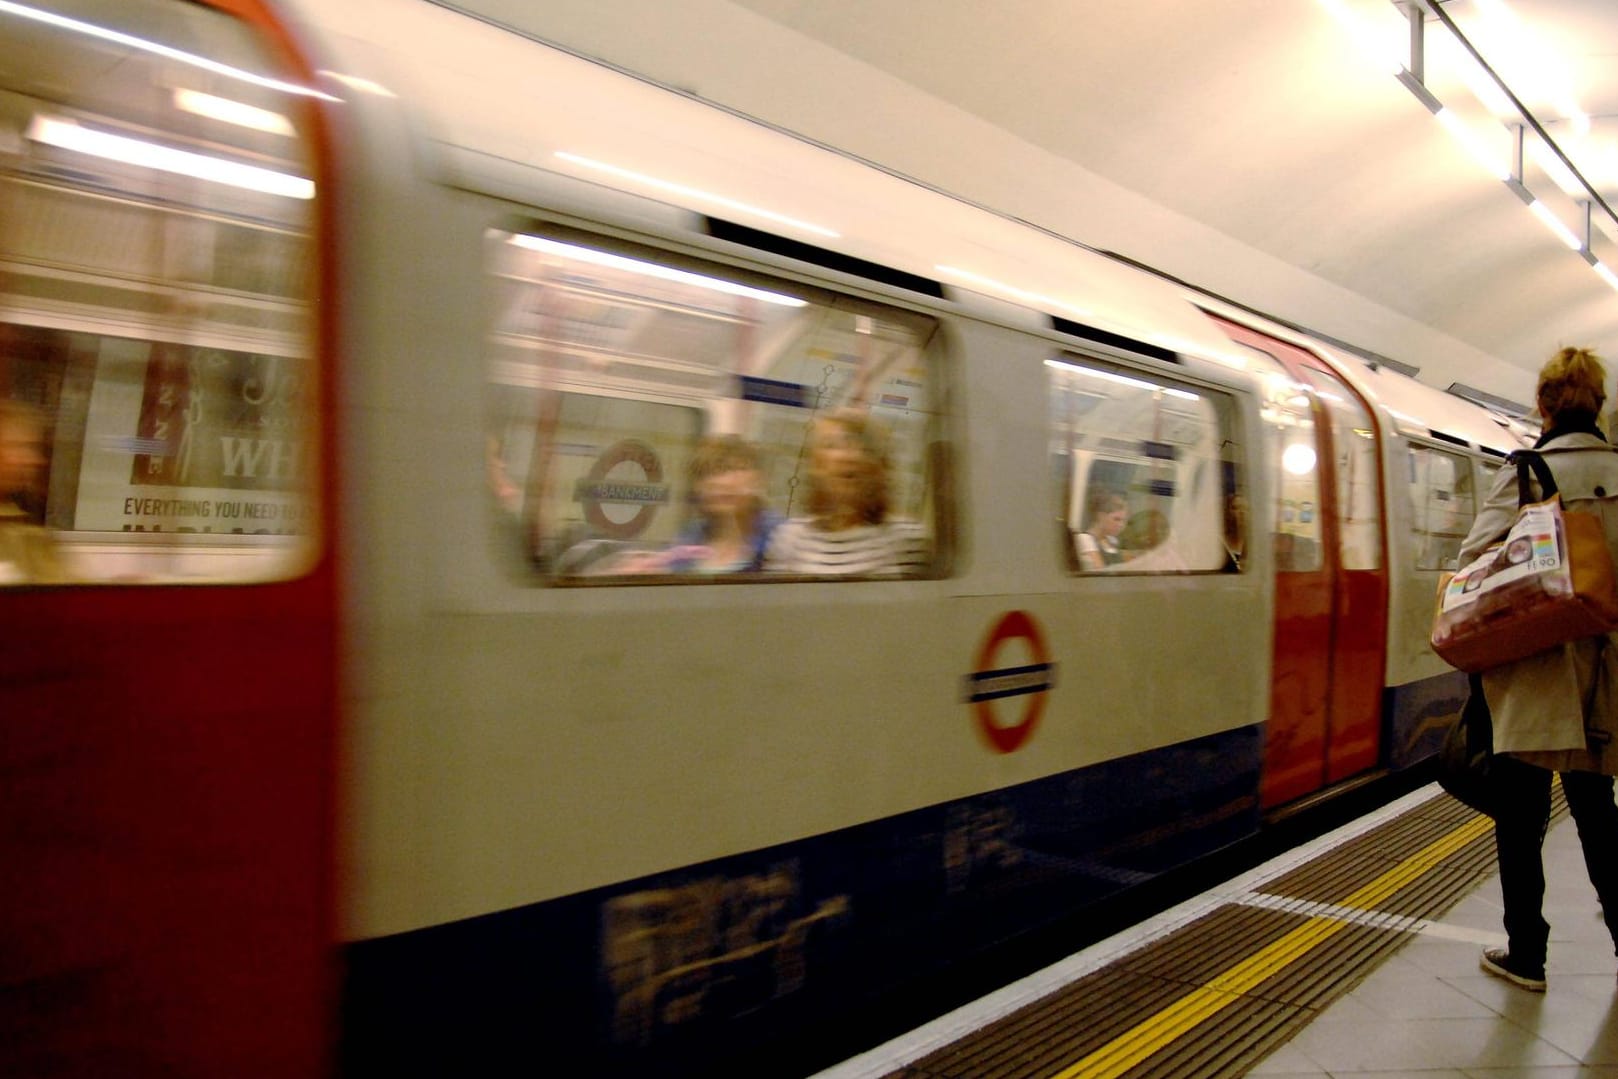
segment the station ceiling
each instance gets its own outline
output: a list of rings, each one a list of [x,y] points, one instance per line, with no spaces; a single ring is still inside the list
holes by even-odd
[[[1082,243],[1118,254],[1407,367],[1442,389],[1459,383],[1517,403],[1531,399],[1534,371],[1557,346],[1591,345],[1618,364],[1618,278],[1604,279],[1590,261],[1618,264],[1618,3],[1613,0],[1444,0],[1420,12],[1422,83],[1394,69],[1412,64],[1410,18],[1390,0],[1129,0],[612,0],[563,0],[539,6],[511,0],[473,0],[452,5],[827,145]],[[1590,249],[1575,252],[1528,208],[1534,198]],[[1441,105],[1473,134],[1469,144],[1455,137],[1435,114]],[[1557,179],[1552,142],[1580,175]],[[1499,164],[1515,183],[1489,175],[1479,157]],[[1515,98],[1491,94],[1489,69]],[[1524,129],[1522,167],[1516,170],[1516,128]]]

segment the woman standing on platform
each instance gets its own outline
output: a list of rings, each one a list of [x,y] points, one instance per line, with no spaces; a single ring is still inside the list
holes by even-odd
[[[1532,991],[1544,991],[1548,927],[1541,910],[1545,887],[1542,848],[1550,814],[1551,772],[1560,773],[1567,804],[1576,824],[1589,876],[1601,901],[1618,953],[1618,807],[1614,801],[1614,775],[1618,770],[1618,657],[1618,634],[1582,639],[1471,677],[1473,694],[1481,690],[1492,715],[1499,804],[1494,827],[1509,948],[1483,951],[1481,969]],[[1540,370],[1535,399],[1545,430],[1536,443],[1555,479],[1565,507],[1600,514],[1614,558],[1618,562],[1618,455],[1595,422],[1605,401],[1605,370],[1599,358],[1585,349],[1563,348]],[[1505,534],[1517,511],[1516,471],[1502,468],[1461,549],[1458,564],[1465,565]]]

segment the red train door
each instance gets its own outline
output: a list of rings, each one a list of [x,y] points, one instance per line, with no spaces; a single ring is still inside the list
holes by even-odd
[[[1322,360],[1306,350],[1231,322],[1217,320],[1233,340],[1267,354],[1287,373],[1287,383],[1270,392],[1272,466],[1280,477],[1278,501],[1271,518],[1276,562],[1273,679],[1261,798],[1264,807],[1280,805],[1377,766],[1381,751],[1381,689],[1385,661],[1388,609],[1378,428],[1368,404]],[[1267,516],[1254,512],[1255,526]]]
[[[212,7],[176,0],[35,0],[0,10],[0,89],[23,134],[0,158],[0,867],[0,1075],[315,1076],[331,1070],[333,870],[337,614],[329,244],[330,172],[311,81],[261,3],[239,0]]]

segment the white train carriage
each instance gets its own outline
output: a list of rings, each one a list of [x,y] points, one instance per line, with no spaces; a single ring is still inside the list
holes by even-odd
[[[7,984],[53,987],[0,1057],[25,1071],[56,1060],[202,1074],[319,1070],[335,1035],[344,1069],[430,1071],[557,1053],[605,1067],[686,1061],[841,1013],[1256,832],[1274,815],[1423,759],[1462,688],[1425,646],[1427,610],[1484,478],[1518,439],[1486,412],[1226,303],[700,103],[426,2],[1,1],[0,396],[26,401],[49,421],[49,476],[17,497],[50,528],[61,559],[48,581],[14,568],[0,590],[0,708],[19,732],[3,762],[18,809],[0,854],[28,882],[7,904]],[[704,454],[719,435],[744,448],[770,536],[721,567],[702,531]],[[828,509],[839,475],[865,492],[852,526]],[[1123,526],[1096,541],[1098,506]]]

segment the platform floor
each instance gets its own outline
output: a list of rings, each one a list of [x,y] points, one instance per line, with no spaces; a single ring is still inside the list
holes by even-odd
[[[1583,865],[1576,832],[1559,799],[1546,845],[1546,916],[1552,927],[1546,994],[1529,993],[1478,970],[1481,948],[1504,943],[1489,824],[1433,787],[1424,788],[1190,901],[893,1041],[820,1073],[817,1079],[982,1079],[993,1076],[1051,1079],[1233,1076],[1461,1079],[1618,1079],[1618,962]]]

